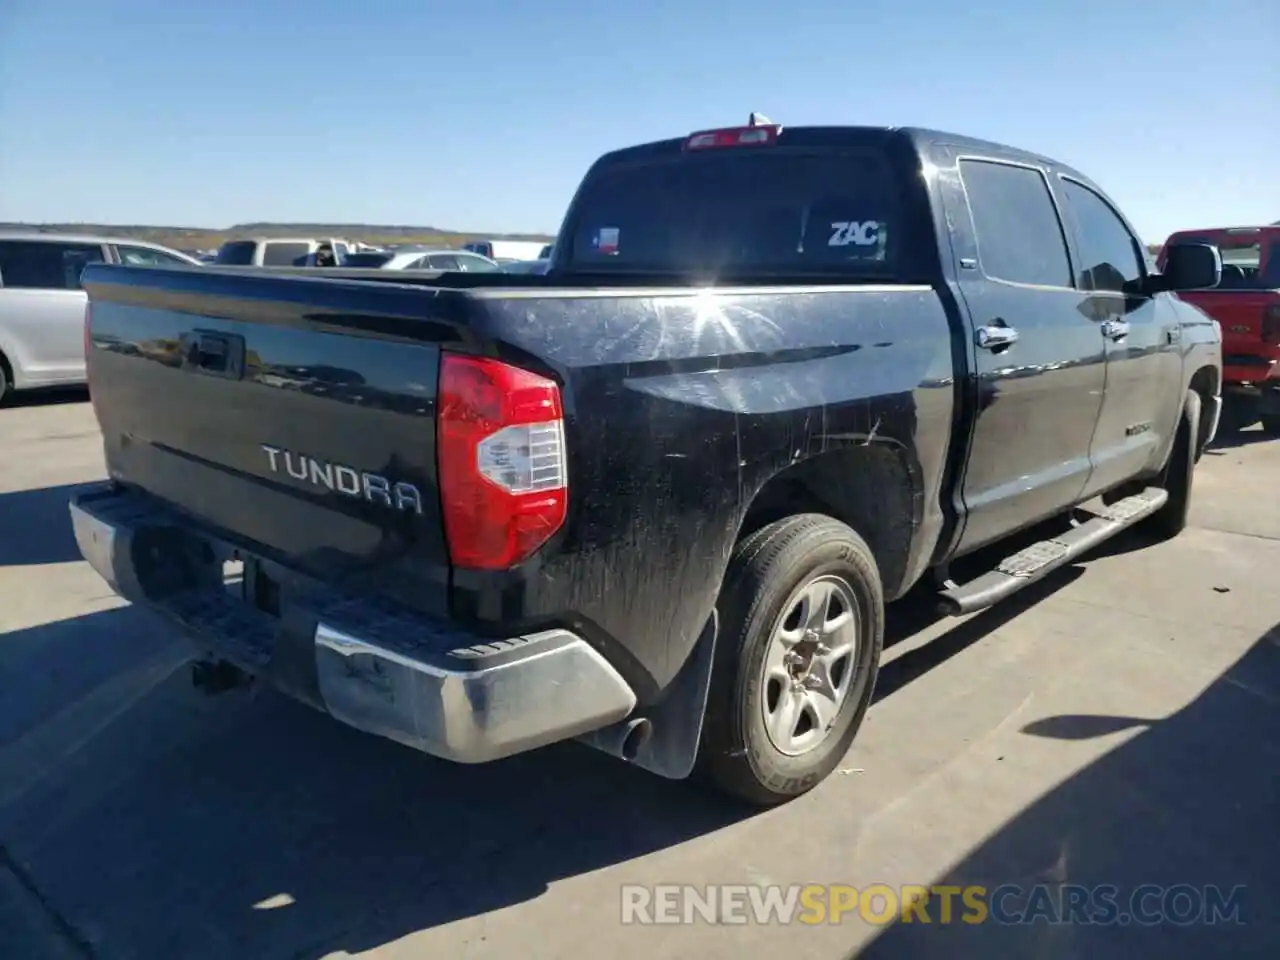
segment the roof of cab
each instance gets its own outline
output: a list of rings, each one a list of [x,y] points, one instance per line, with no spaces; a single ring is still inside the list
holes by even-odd
[[[1089,178],[1060,161],[1035,152],[992,141],[929,128],[908,126],[818,126],[790,127],[782,125],[777,142],[779,146],[811,147],[871,146],[904,139],[918,152],[925,155],[932,146],[947,146],[954,150],[1050,168],[1095,186]],[[606,153],[597,163],[607,165],[630,162],[679,153],[691,134],[697,131],[691,131],[683,136],[626,147]],[[734,125],[727,124],[724,129],[731,129]]]
[[[1198,234],[1219,234],[1230,233],[1246,235],[1255,234],[1270,235],[1280,233],[1280,223],[1249,226],[1224,226],[1180,229],[1170,234],[1171,237]]]
[[[34,241],[93,244],[130,245],[162,250],[172,249],[149,241],[139,239],[96,234],[87,234],[33,230],[2,230],[0,234],[0,240],[9,241]]]

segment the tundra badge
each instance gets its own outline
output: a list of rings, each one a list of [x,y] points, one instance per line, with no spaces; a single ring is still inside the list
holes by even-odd
[[[281,469],[291,477],[345,496],[363,500],[397,510],[422,514],[422,497],[417,487],[406,482],[393,482],[379,475],[357,470],[349,466],[318,460],[309,456],[262,443],[261,449],[266,453],[272,473],[280,473]]]

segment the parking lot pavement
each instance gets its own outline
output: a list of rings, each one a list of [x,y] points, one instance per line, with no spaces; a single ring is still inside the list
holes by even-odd
[[[875,707],[842,770],[811,795],[780,809],[747,817],[686,785],[666,783],[573,744],[487,766],[458,768],[354,731],[271,693],[203,698],[189,687],[181,642],[113,597],[77,557],[65,517],[67,495],[103,473],[91,409],[74,398],[0,410],[0,955],[25,958],[480,957],[744,958],[784,951],[791,958],[975,956],[1274,956],[1280,799],[1280,590],[1280,445],[1248,434],[1209,453],[1198,470],[1195,527],[1173,542],[1145,549],[1133,537],[1004,605],[963,621],[929,623],[918,607],[897,608]],[[696,884],[1115,884],[1123,897],[1141,884],[1244,887],[1240,926],[1029,924],[869,924],[853,915],[821,925],[623,925],[621,884]]]

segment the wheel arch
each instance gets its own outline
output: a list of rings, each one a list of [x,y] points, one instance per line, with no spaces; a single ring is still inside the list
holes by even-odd
[[[889,442],[872,442],[823,452],[778,470],[763,484],[752,499],[738,531],[738,540],[777,520],[799,513],[820,513],[841,521],[859,533],[866,541],[876,559],[887,600],[898,598],[914,581],[912,545],[921,522],[923,495],[919,469],[900,446]]]
[[[1220,370],[1210,365],[1205,365],[1197,369],[1190,378],[1188,389],[1198,394],[1200,398],[1202,412],[1210,409],[1221,388],[1220,379]],[[1213,425],[1211,419],[1202,415],[1200,419],[1196,441],[1196,452],[1197,458],[1204,448]]]

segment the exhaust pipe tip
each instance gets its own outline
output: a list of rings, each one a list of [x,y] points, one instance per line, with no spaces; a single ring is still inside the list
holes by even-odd
[[[621,741],[620,754],[623,759],[629,762],[633,762],[650,739],[653,731],[652,722],[646,718],[637,718],[629,723]]]

